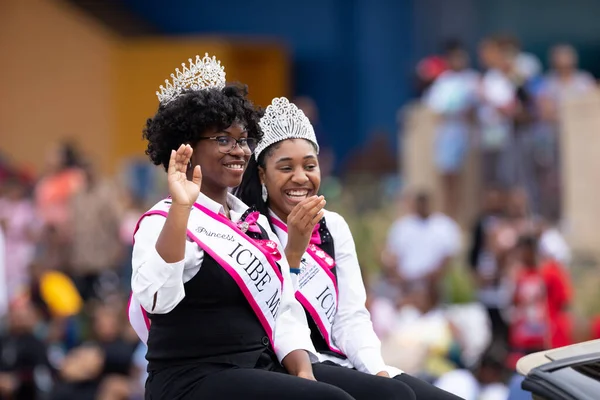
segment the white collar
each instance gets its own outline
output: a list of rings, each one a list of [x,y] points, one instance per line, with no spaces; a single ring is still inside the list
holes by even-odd
[[[269,218],[272,218],[282,223],[283,225],[287,226],[287,223],[285,222],[280,218],[269,208],[268,210],[269,212]]]
[[[230,193],[228,191],[226,202],[230,209],[230,216],[232,221],[236,221],[240,219],[241,216],[249,207],[239,199]],[[201,191],[196,201],[196,202],[204,206],[215,213],[225,214],[225,211],[223,205],[211,199],[205,195]]]

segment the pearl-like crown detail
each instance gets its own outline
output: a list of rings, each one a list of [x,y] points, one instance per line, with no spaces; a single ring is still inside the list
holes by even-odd
[[[267,148],[273,144],[288,139],[305,139],[313,143],[316,147],[318,153],[319,148],[313,126],[303,112],[294,104],[284,97],[273,99],[271,104],[266,108],[264,116],[260,119],[259,123],[260,127],[263,132],[263,137],[255,149],[255,156],[257,160],[259,155]]]
[[[190,57],[189,62],[189,67],[182,63],[183,70],[176,69],[175,73],[171,74],[172,82],[165,80],[166,86],[161,85],[156,93],[161,104],[166,104],[178,97],[185,90],[199,90],[211,88],[221,89],[225,87],[226,81],[224,68],[221,63],[215,56],[209,57],[208,53],[205,53],[204,57],[196,56],[195,63]]]

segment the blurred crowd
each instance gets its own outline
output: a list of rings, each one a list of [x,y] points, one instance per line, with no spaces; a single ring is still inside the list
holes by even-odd
[[[417,65],[420,99],[438,118],[434,161],[443,182],[443,212],[437,212],[430,192],[408,193],[408,211],[392,223],[381,259],[381,276],[369,285],[369,307],[387,362],[470,400],[504,400],[518,395],[518,381],[513,382],[516,359],[528,353],[574,342],[571,307],[570,251],[559,230],[560,196],[559,111],[566,98],[582,95],[598,86],[590,74],[578,69],[576,49],[565,44],[551,48],[547,73],[538,58],[522,50],[516,40],[503,35],[483,39],[478,50],[481,72],[471,68],[468,53],[458,42],[448,42],[444,55],[428,57]],[[144,160],[131,168],[125,179],[106,179],[98,174],[92,161],[67,142],[50,148],[42,176],[32,176],[0,158],[0,399],[142,399],[145,374],[145,349],[129,325],[125,312],[130,288],[132,239],[138,218],[153,201],[154,176],[163,175]],[[384,184],[390,189],[375,199],[369,191],[355,189],[362,172],[382,176],[397,171],[397,161],[382,149],[390,150],[384,135],[372,135],[372,144],[360,149],[340,180],[332,176],[336,171],[334,140],[327,141],[313,100],[303,97],[297,101],[311,119],[322,144],[323,192],[329,199],[355,198],[356,204],[346,214],[361,214],[365,205],[381,207],[397,188],[398,176]],[[481,213],[468,230],[456,223],[459,208],[460,176],[469,151],[475,147],[481,155],[480,178],[484,189]],[[463,263],[469,266],[459,279],[473,283],[476,300],[463,304],[448,303],[448,278],[455,265]],[[360,258],[362,229],[354,227]],[[596,323],[590,337],[600,337],[600,322]]]
[[[2,255],[0,282],[0,311],[2,326],[0,341],[0,399],[126,399],[143,398],[145,366],[145,353],[127,320],[126,308],[130,285],[132,240],[136,222],[146,208],[127,186],[118,181],[101,178],[95,171],[92,163],[80,154],[74,146],[67,143],[57,145],[49,150],[43,176],[36,179],[6,163],[0,164],[0,236]]]
[[[391,225],[382,259],[382,273],[370,286],[370,308],[376,330],[381,337],[387,362],[469,400],[513,400],[532,398],[520,388],[520,378],[515,373],[517,359],[527,354],[572,344],[576,338],[572,311],[573,293],[570,268],[571,252],[560,230],[561,207],[560,119],[563,102],[598,89],[597,83],[590,74],[579,69],[577,52],[571,45],[559,44],[549,50],[549,70],[545,73],[539,59],[521,49],[517,40],[509,36],[498,35],[482,39],[478,48],[480,71],[471,68],[468,51],[457,41],[447,42],[444,54],[428,57],[417,65],[419,101],[433,112],[436,119],[434,162],[440,178],[442,212],[436,212],[431,194],[425,192],[407,193],[408,210]],[[461,176],[470,153],[478,155],[480,168],[475,174],[482,190],[481,212],[475,221],[460,221]],[[450,272],[455,265],[468,265],[460,271],[460,280],[469,280],[475,292],[473,301],[462,304],[450,304],[447,289]],[[582,339],[598,338],[593,329],[584,334]]]
[[[480,156],[480,180],[486,184],[500,185],[506,188],[521,186],[529,196],[531,211],[556,220],[560,217],[560,180],[561,162],[559,148],[559,122],[562,104],[569,99],[581,97],[599,87],[592,75],[578,68],[578,54],[575,48],[567,44],[558,44],[549,50],[548,70],[544,72],[541,61],[535,56],[521,49],[518,41],[514,37],[499,35],[483,39],[479,44],[478,53],[480,71],[473,69],[467,52],[459,42],[451,41],[446,44],[444,56],[430,56],[418,64],[417,73],[421,99],[439,118],[436,135],[435,164],[443,182],[445,212],[455,218],[459,210],[460,172],[471,149],[476,149]]]
[[[568,270],[570,251],[560,232],[542,219],[530,216],[526,193],[521,188],[508,191],[492,188],[486,192],[484,208],[468,236],[468,252],[462,252],[463,233],[457,223],[445,214],[433,211],[431,196],[426,193],[410,194],[409,211],[392,224],[382,259],[383,269],[381,277],[370,286],[370,308],[375,329],[382,341],[387,362],[469,400],[507,400],[509,391],[508,382],[519,358],[530,353],[573,343],[571,313],[572,288]],[[466,257],[470,274],[460,278],[473,281],[476,294],[474,301],[463,304],[450,304],[446,282],[451,268]]]

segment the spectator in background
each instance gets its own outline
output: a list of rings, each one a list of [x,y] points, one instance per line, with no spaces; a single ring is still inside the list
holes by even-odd
[[[509,329],[509,341],[510,355],[508,361],[509,368],[514,369],[518,360],[525,355],[544,350],[550,347],[550,330],[548,304],[549,289],[542,273],[537,255],[537,239],[533,236],[527,235],[519,238],[517,247],[520,264],[516,275],[515,290],[513,300],[511,318]]]
[[[502,184],[506,186],[510,185],[510,150],[513,128],[513,119],[516,112],[517,99],[515,86],[509,77],[512,70],[512,60],[503,47],[500,38],[487,38],[482,41],[479,48],[479,55],[481,63],[486,70],[480,83],[479,94],[480,105],[478,112],[480,127],[480,143],[482,154],[482,181],[491,184]]]
[[[97,400],[101,381],[101,374],[104,363],[104,354],[100,348],[92,344],[87,344],[74,349],[68,354],[60,368],[57,382],[52,391],[50,400]]]
[[[550,52],[550,60],[551,70],[543,79],[542,86],[537,98],[541,121],[537,139],[538,144],[535,159],[538,165],[538,179],[540,183],[540,196],[545,201],[541,204],[543,216],[556,218],[560,216],[561,206],[560,202],[561,184],[560,173],[562,165],[559,148],[560,137],[558,123],[562,105],[567,99],[574,99],[591,92],[597,86],[594,78],[588,73],[578,69],[578,55],[575,49],[570,45],[562,44],[552,48]]]
[[[466,400],[506,400],[509,392],[509,390],[504,382],[504,378],[506,371],[504,363],[505,354],[502,348],[496,346],[492,346],[484,353],[476,366],[472,370],[458,369],[450,372],[442,376],[435,384],[438,387],[457,395]]]
[[[593,77],[588,73],[578,69],[578,55],[576,51],[572,46],[566,44],[563,44],[552,47],[550,54],[551,71],[546,75],[540,97],[542,116],[545,119],[554,122],[558,120],[558,115],[561,103],[570,98],[576,98],[592,90],[596,87],[596,83]]]
[[[541,222],[541,232],[539,240],[540,253],[543,258],[551,260],[557,263],[566,269],[571,261],[571,250],[565,239],[556,224],[557,223],[551,223],[546,220]]]
[[[497,40],[508,61],[506,72],[515,89],[516,103],[512,122],[513,127],[508,149],[506,170],[508,179],[505,183],[511,186],[520,186],[525,188],[531,201],[531,206],[537,211],[539,200],[539,186],[535,176],[534,148],[535,138],[534,134],[536,125],[537,111],[535,96],[539,86],[537,78],[541,70],[541,65],[538,59],[531,54],[523,52],[517,39],[512,36],[500,36]]]
[[[455,328],[447,317],[440,302],[439,294],[430,290],[426,285],[418,284],[411,286],[404,291],[403,297],[394,313],[388,316],[378,314],[380,310],[374,310],[373,317],[373,324],[379,326],[382,343],[382,353],[387,364],[401,369],[410,374],[414,374],[423,379],[430,381],[455,368],[460,363],[459,344]]]
[[[137,223],[147,208],[143,200],[139,197],[135,195],[133,191],[130,191],[128,196],[123,199],[123,211],[120,226],[119,237],[124,251],[124,255],[120,273],[122,285],[125,293],[129,292],[131,286],[132,264],[133,244],[133,239]]]
[[[112,183],[100,180],[90,165],[85,167],[85,180],[82,189],[73,196],[71,204],[71,219],[70,226],[71,254],[70,265],[77,285],[84,300],[96,297],[102,297],[110,293],[98,291],[108,290],[109,292],[120,291],[120,281],[117,273],[121,258],[124,254],[123,247],[120,238],[122,207],[118,192]]]
[[[0,318],[4,317],[8,310],[8,306],[9,302],[8,297],[8,290],[6,282],[6,259],[5,242],[5,238],[3,229],[0,229]]]
[[[25,183],[15,176],[5,181],[5,195],[0,200],[0,226],[4,229],[6,252],[6,277],[9,301],[13,299],[18,293],[26,288],[29,282],[28,268],[35,255],[35,245],[40,233],[41,223],[37,217],[33,203],[27,196],[27,188]]]
[[[52,372],[47,357],[47,347],[33,332],[39,320],[39,312],[26,296],[22,296],[11,303],[9,314],[9,328],[7,333],[0,337],[0,381],[6,384],[0,389],[1,398],[7,398],[17,400],[31,400],[42,399],[44,394],[51,390],[52,382]]]
[[[523,86],[532,81],[540,75],[542,71],[542,66],[540,60],[533,54],[523,51],[520,43],[518,39],[511,35],[502,35],[497,37],[507,55],[511,61],[512,67],[510,71],[510,78],[517,87]]]
[[[452,257],[456,255],[460,248],[460,231],[457,225],[452,219],[441,213],[433,213],[430,196],[426,193],[418,193],[414,199],[413,212],[395,221],[389,231],[387,246],[384,259],[394,281],[402,288],[406,288],[416,284],[420,284],[435,292],[440,291],[440,284]]]
[[[499,267],[497,258],[492,249],[491,242],[492,234],[504,218],[506,201],[504,192],[495,186],[487,189],[484,198],[483,210],[474,227],[471,237],[472,242],[469,254],[469,263],[474,275],[477,291],[477,298],[487,309],[492,329],[493,341],[505,341],[508,328],[502,314],[502,309],[508,306],[509,290],[507,283],[507,278]]]
[[[514,188],[508,192],[506,207],[505,217],[497,223],[491,233],[490,243],[492,251],[494,252],[499,263],[508,267],[514,263],[515,249],[517,245],[519,237],[525,235],[538,235],[542,226],[540,218],[530,212],[529,199],[525,190],[521,188]]]
[[[124,318],[125,314],[115,307],[106,305],[99,305],[95,311],[93,321],[93,331],[95,335],[97,343],[104,353],[104,367],[102,373],[104,377],[115,375],[125,378],[129,375],[133,366],[133,357],[137,342],[130,342],[125,339],[124,334],[124,329],[127,325]]]
[[[427,96],[427,92],[432,84],[448,67],[445,58],[437,55],[433,55],[426,57],[418,62],[416,68],[416,93],[419,98]]]
[[[573,343],[572,322],[570,312],[570,307],[572,299],[572,287],[570,277],[567,270],[554,259],[540,256],[540,272],[547,288],[548,312],[550,335],[550,348],[556,348],[566,346]]]
[[[74,146],[69,143],[62,143],[50,149],[44,170],[45,176],[39,181],[35,190],[35,202],[40,217],[45,224],[55,229],[62,235],[69,217],[69,204],[71,196],[75,193],[83,186],[85,178],[81,166],[81,160],[79,155]]]
[[[478,73],[469,68],[469,55],[460,43],[452,41],[446,45],[446,57],[448,68],[435,81],[430,88],[425,99],[426,104],[438,115],[439,119],[436,136],[435,155],[435,161],[438,171],[442,178],[444,207],[444,212],[452,218],[457,218],[461,189],[459,180],[461,170],[469,148],[469,135],[471,127],[470,118],[476,104],[479,78]]]

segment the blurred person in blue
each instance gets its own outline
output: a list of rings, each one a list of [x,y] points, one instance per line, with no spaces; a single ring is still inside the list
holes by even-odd
[[[472,113],[476,106],[479,76],[477,72],[469,68],[469,55],[459,42],[452,41],[446,44],[446,58],[449,68],[436,79],[425,97],[425,102],[438,116],[435,150],[435,163],[442,180],[443,190],[444,212],[452,218],[456,218],[458,213],[460,189],[460,173],[469,149]]]
[[[146,383],[146,399],[261,399],[272,398],[301,399],[370,399],[369,393],[356,397],[337,387],[323,382],[325,374],[335,385],[354,384],[334,367],[324,368],[318,382],[309,358],[316,354],[302,307],[295,298],[289,271],[300,267],[300,260],[294,260],[290,266],[277,237],[266,219],[229,193],[230,188],[238,186],[248,162],[262,133],[258,125],[260,113],[248,99],[246,87],[226,84],[224,70],[219,61],[206,55],[190,61],[190,66],[173,74],[173,83],[169,82],[157,93],[160,103],[157,113],[147,121],[143,136],[148,140],[147,153],[155,165],[162,165],[167,173],[170,197],[158,203],[141,218],[134,236],[132,290],[129,312],[131,322],[140,337],[147,340],[148,377]],[[310,205],[312,225],[317,224],[324,202],[322,198],[315,197]],[[405,392],[386,393],[381,399],[415,399],[407,387]],[[301,237],[288,245],[297,252],[306,248],[308,241]]]
[[[304,308],[310,328],[312,341],[318,353],[319,362],[312,365],[318,380],[323,365],[332,365],[348,371],[346,375],[358,386],[369,387],[372,398],[382,398],[387,390],[402,391],[401,382],[409,386],[419,399],[455,399],[457,398],[384,363],[381,352],[381,344],[374,331],[369,312],[365,306],[366,294],[352,234],[344,218],[335,212],[324,210],[317,225],[309,224],[314,216],[307,207],[314,202],[321,183],[319,160],[319,145],[310,121],[295,105],[283,97],[273,99],[259,123],[264,134],[246,171],[241,184],[236,193],[246,204],[252,204],[262,213],[269,216],[270,224],[284,246],[291,265],[300,263],[300,268],[293,271],[296,297]],[[299,236],[310,242],[301,253],[294,253],[290,246]]]

